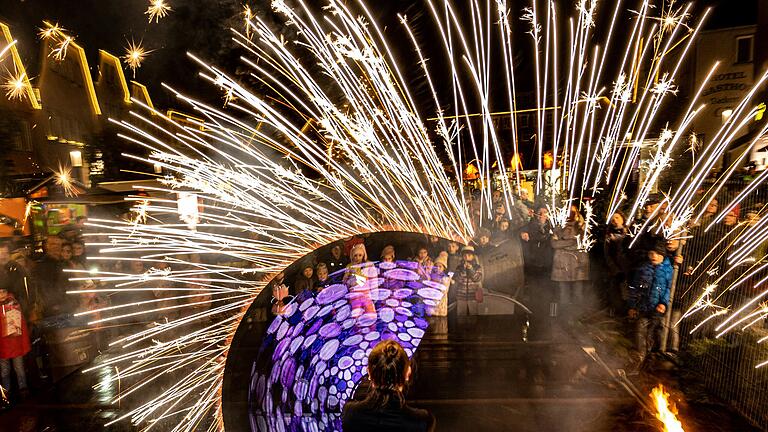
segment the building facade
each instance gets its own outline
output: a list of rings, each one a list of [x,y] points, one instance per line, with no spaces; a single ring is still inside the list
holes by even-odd
[[[23,77],[23,91],[12,97],[0,97],[0,142],[4,157],[0,166],[0,175],[3,179],[2,196],[17,196],[23,193],[23,187],[17,187],[12,183],[26,177],[44,176],[62,170],[71,172],[72,178],[87,186],[100,181],[121,180],[137,177],[136,170],[122,170],[121,153],[136,151],[131,145],[117,136],[118,128],[110,119],[125,120],[134,106],[130,98],[135,97],[142,104],[154,108],[146,87],[137,82],[127,82],[120,58],[106,51],[99,50],[95,68],[90,65],[84,48],[72,41],[68,44],[65,55],[56,55],[60,40],[44,38],[40,43],[38,62],[23,63],[16,43],[0,61],[0,68],[10,75],[2,77],[5,84],[14,77]],[[15,41],[13,31],[20,31],[0,21],[0,50]],[[28,52],[33,47],[24,47]]]
[[[710,81],[705,86],[700,99],[706,106],[693,122],[692,127],[703,143],[708,143],[715,139],[717,133],[752,87],[755,81],[754,54],[756,25],[711,30],[702,32],[695,47],[694,87],[702,84],[715,63],[720,62]],[[740,134],[748,132],[746,127]]]

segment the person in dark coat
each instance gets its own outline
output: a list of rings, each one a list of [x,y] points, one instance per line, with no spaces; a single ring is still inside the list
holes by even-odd
[[[437,257],[444,249],[444,246],[442,241],[439,237],[435,236],[428,236],[427,241],[427,248],[429,256],[433,258]]]
[[[659,243],[654,249],[648,252],[648,258],[637,270],[629,286],[629,298],[628,302],[629,318],[636,320],[635,331],[635,341],[638,354],[642,359],[658,344],[663,325],[663,317],[669,305],[673,270],[671,262],[665,255],[666,249],[664,243]]]
[[[525,297],[530,300],[541,304],[549,302],[550,314],[555,315],[558,296],[551,279],[553,251],[551,241],[553,230],[549,217],[547,206],[539,205],[536,209],[533,219],[521,229],[520,236],[523,248],[525,281],[527,286]]]
[[[316,276],[317,278],[315,286],[316,291],[319,292],[331,285],[333,283],[329,277],[329,273],[327,265],[322,262],[318,263],[315,269]]]
[[[447,273],[455,274],[462,257],[460,253],[460,248],[459,243],[453,241],[448,243],[447,256]],[[455,277],[452,277],[450,281],[450,286],[448,292],[448,301],[449,305],[455,304],[457,297],[455,283]]]
[[[486,228],[480,228],[477,232],[476,238],[474,242],[474,252],[477,257],[482,261],[493,250],[494,246],[491,242],[491,231]]]
[[[451,273],[455,273],[457,267],[461,261],[460,246],[457,242],[449,242],[447,251],[448,255],[447,268],[447,272]]]
[[[510,228],[510,223],[509,219],[503,219],[499,221],[497,228],[492,231],[491,242],[494,246],[498,246],[502,243],[509,240],[513,234]]]
[[[66,313],[69,309],[69,300],[66,294],[68,281],[63,271],[65,264],[61,256],[63,246],[63,242],[61,238],[56,236],[49,236],[46,242],[45,249],[45,254],[41,260],[35,266],[33,272],[33,277],[38,287],[43,301],[44,315],[48,317]]]
[[[40,300],[37,295],[36,291],[26,268],[20,263],[24,257],[20,257],[19,261],[12,259],[10,251],[10,245],[6,243],[0,243],[0,289],[5,289],[19,302],[27,320],[35,320],[39,318],[35,312],[36,305]],[[36,316],[30,316],[31,314]]]
[[[481,253],[481,261],[484,267],[486,287],[503,291],[511,294],[516,297],[521,293],[525,283],[523,247],[519,232],[529,223],[528,209],[521,200],[517,199],[510,206],[508,214],[509,218],[504,218],[499,221],[496,230],[491,237],[491,243],[498,252],[493,258],[487,259]]]
[[[663,233],[655,229],[665,217],[662,210],[658,208],[661,204],[660,196],[657,194],[651,194],[646,201],[643,212],[640,218],[635,221],[638,227],[645,227],[634,241],[628,257],[633,266],[633,270],[637,270],[637,266],[645,262],[648,252],[653,250],[657,243],[664,241]]]
[[[521,229],[521,237],[524,247],[524,259],[525,263],[526,277],[533,277],[535,280],[545,276],[549,280],[552,264],[553,252],[551,242],[551,238],[553,231],[549,218],[549,213],[547,207],[542,205],[537,208],[534,218]]]
[[[435,430],[436,420],[428,411],[411,407],[405,402],[405,391],[411,376],[411,369],[407,355],[403,348],[395,340],[384,340],[376,345],[369,354],[367,367],[370,385],[364,399],[350,401],[345,404],[342,413],[342,427],[344,432],[431,432]]]
[[[294,295],[297,296],[304,292],[313,292],[315,287],[314,270],[311,262],[307,262],[301,266],[301,273],[297,275],[294,281]]]
[[[629,234],[625,217],[622,213],[617,211],[612,215],[604,237],[603,250],[606,269],[606,277],[607,281],[603,295],[604,306],[608,307],[609,315],[613,315],[621,312],[625,304],[622,292],[627,281],[627,278],[630,271],[630,263],[627,254],[627,242]]]
[[[330,256],[325,260],[330,274],[334,274],[336,272],[345,268],[348,262],[342,253],[342,248],[341,244],[334,244],[330,250]]]

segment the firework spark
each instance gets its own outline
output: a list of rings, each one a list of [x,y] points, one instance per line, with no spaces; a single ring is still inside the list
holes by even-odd
[[[79,191],[77,187],[73,182],[72,173],[72,169],[68,167],[62,167],[61,164],[54,174],[55,183],[60,186],[61,186],[64,191],[65,195],[70,197],[78,195]]]
[[[248,4],[243,4],[243,14],[245,34],[248,39],[250,39],[252,35],[251,21],[255,16],[252,10]]]
[[[47,40],[54,44],[51,49],[49,55],[58,61],[63,61],[66,57],[70,44],[74,42],[74,38],[66,33],[64,29],[57,23],[51,23],[44,21],[44,27],[40,29],[38,34],[42,40]]]
[[[156,24],[161,19],[168,15],[168,13],[172,11],[171,7],[167,4],[165,0],[150,0],[150,3],[147,10],[146,9],[145,15],[148,15],[148,22],[150,23],[154,20]]]
[[[131,69],[134,79],[136,76],[136,70],[141,67],[142,63],[151,51],[147,51],[142,45],[142,42],[137,43],[132,40],[125,49],[125,53],[122,58],[126,65]]]
[[[58,23],[52,23],[44,22],[45,26],[39,29],[38,34],[40,39],[44,40],[49,39],[56,38],[63,34],[64,30]]]
[[[10,100],[16,100],[14,99],[23,100],[26,96],[26,73],[22,73],[14,76],[8,76],[5,83],[3,84],[3,88],[6,92],[6,97]]]

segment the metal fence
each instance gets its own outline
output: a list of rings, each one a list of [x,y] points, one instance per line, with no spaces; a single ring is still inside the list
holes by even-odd
[[[756,316],[757,321],[746,330],[740,326],[718,338],[717,326],[727,313],[701,323],[719,310],[713,306],[682,321],[678,328],[683,349],[691,360],[689,367],[695,370],[711,393],[730,403],[733,407],[763,429],[768,429],[768,365],[759,368],[755,367],[768,360],[768,328],[765,317]],[[684,311],[698,300],[706,288],[712,289],[712,301],[720,307],[728,307],[728,313],[738,310],[768,288],[768,281],[756,286],[763,278],[768,277],[768,270],[758,271],[734,289],[727,289],[744,276],[759,268],[760,264],[765,263],[765,247],[761,247],[752,255],[756,262],[745,264],[735,268],[726,260],[733,250],[730,246],[739,233],[768,212],[768,188],[762,186],[743,199],[739,207],[737,225],[728,225],[733,219],[715,224],[707,230],[711,220],[692,228],[690,233],[693,237],[686,242],[682,254],[685,259],[676,283],[675,306]],[[731,181],[717,196],[720,211],[729,203],[747,186],[748,180]],[[749,310],[761,307],[768,298],[763,298],[749,306]]]

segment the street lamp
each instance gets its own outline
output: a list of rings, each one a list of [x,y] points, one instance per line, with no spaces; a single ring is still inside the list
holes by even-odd
[[[722,123],[725,124],[729,119],[733,113],[733,110],[731,109],[726,109],[721,112]]]

